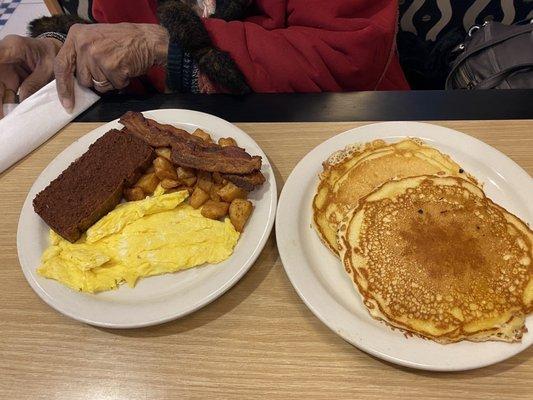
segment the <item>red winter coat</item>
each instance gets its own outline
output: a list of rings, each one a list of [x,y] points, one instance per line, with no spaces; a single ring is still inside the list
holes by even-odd
[[[211,18],[202,20],[215,46],[229,53],[244,75],[249,86],[256,92],[305,92],[409,89],[399,64],[395,44],[398,9],[398,2],[389,0],[254,0],[254,11],[259,10],[259,15],[248,16],[242,21],[227,21]],[[134,22],[157,23],[156,10],[157,0],[93,0],[93,15],[98,22]],[[149,76],[159,89],[164,88],[164,76],[162,71],[150,71]]]

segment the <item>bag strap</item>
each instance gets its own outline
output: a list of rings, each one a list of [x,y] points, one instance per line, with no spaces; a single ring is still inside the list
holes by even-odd
[[[533,24],[533,18],[524,18],[524,19],[517,21],[515,21],[512,25],[518,26],[520,25],[529,24],[529,23]]]
[[[533,63],[523,63],[525,64],[520,64],[509,67],[485,79],[476,85],[475,89],[491,89],[498,85],[507,76],[516,72],[523,70],[533,69]]]
[[[514,30],[498,37],[493,38],[469,49],[456,59],[453,67],[448,76],[446,80],[445,87],[447,90],[449,87],[449,82],[452,75],[456,70],[467,58],[476,53],[487,48],[510,39],[517,36],[521,35],[525,33],[533,32],[533,24],[526,24],[528,25],[519,26]]]
[[[505,41],[514,37],[521,35],[525,33],[533,32],[533,24],[529,24],[527,25],[519,26],[514,30],[506,33],[502,35],[491,39],[478,45],[471,48],[466,51],[455,61],[456,65],[462,63],[465,59],[478,52],[492,46]]]

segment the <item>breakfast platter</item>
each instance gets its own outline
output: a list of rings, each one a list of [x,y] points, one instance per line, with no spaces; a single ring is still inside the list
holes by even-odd
[[[18,254],[24,275],[35,292],[47,303],[61,313],[88,324],[111,328],[133,328],[154,325],[182,317],[206,305],[227,291],[247,272],[261,252],[273,227],[277,198],[276,182],[268,158],[252,138],[234,125],[214,116],[189,110],[156,110],[139,113],[128,113],[119,120],[112,121],[93,130],[60,153],[39,176],[31,188],[21,211],[17,235]]]
[[[302,300],[319,319],[342,338],[364,351],[387,361],[414,368],[439,371],[457,371],[483,367],[506,359],[528,348],[533,341],[531,307],[531,250],[532,234],[528,224],[533,220],[533,188],[531,177],[508,157],[483,142],[453,130],[428,124],[409,122],[388,122],[364,126],[339,134],[316,147],[299,162],[285,183],[280,197],[276,220],[276,236],[279,253],[287,275]]]
[[[533,232],[529,226],[533,219],[533,183],[531,177],[512,160],[490,146],[463,133],[430,124],[407,122],[389,122],[363,126],[337,135],[317,146],[298,163],[285,183],[277,207],[277,190],[272,164],[254,140],[233,124],[208,114],[186,110],[154,110],[141,113],[129,111],[120,118],[98,127],[66,148],[42,172],[29,191],[20,215],[16,245],[23,273],[33,290],[49,305],[66,316],[88,324],[109,328],[139,328],[178,319],[212,302],[227,291],[251,268],[266,244],[276,219],[276,245],[288,278],[307,307],[336,334],[367,353],[399,365],[434,371],[456,371],[478,368],[502,361],[528,348],[533,342]]]

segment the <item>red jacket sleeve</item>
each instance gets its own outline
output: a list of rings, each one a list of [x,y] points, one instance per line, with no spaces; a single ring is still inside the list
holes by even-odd
[[[407,88],[407,84],[397,62],[395,50],[395,38],[397,15],[397,2],[386,0],[287,0],[283,1],[258,0],[256,6],[262,13],[242,21],[225,22],[219,19],[205,19],[204,24],[215,46],[229,53],[243,73],[254,92],[305,92],[367,90],[394,88],[401,89]]]

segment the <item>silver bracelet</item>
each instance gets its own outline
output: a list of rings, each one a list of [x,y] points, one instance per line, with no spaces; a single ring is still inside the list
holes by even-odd
[[[66,39],[66,35],[61,33],[55,32],[46,32],[37,36],[37,38],[52,38],[60,41],[63,43],[64,43]]]

